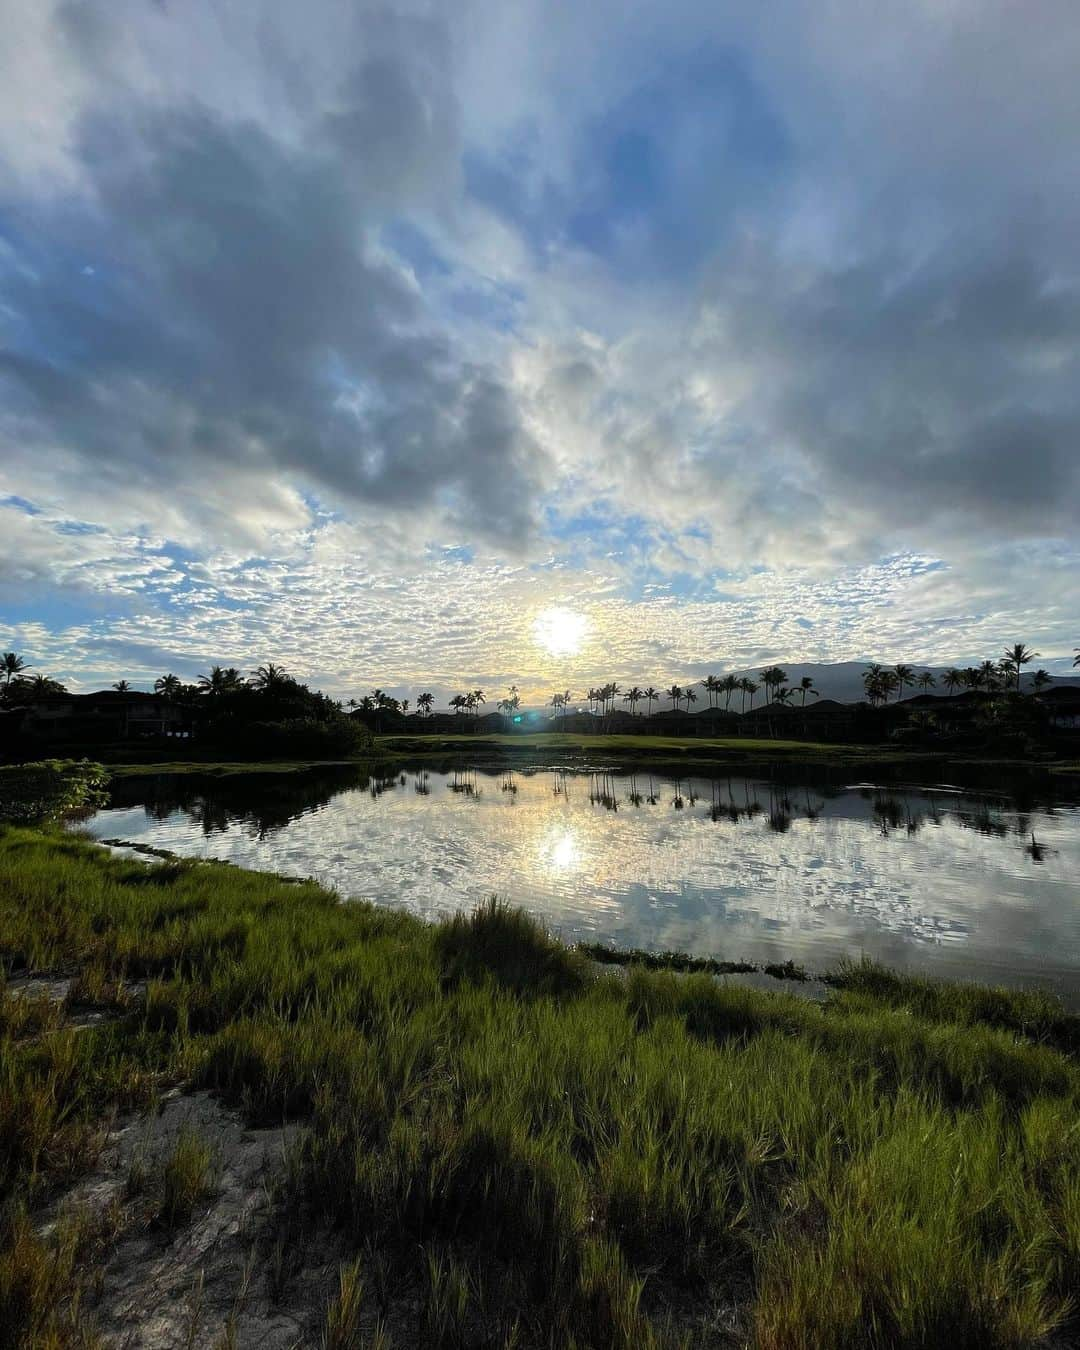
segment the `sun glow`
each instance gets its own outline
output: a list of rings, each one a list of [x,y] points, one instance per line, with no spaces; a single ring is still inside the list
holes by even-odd
[[[577,871],[583,863],[582,849],[576,836],[570,828],[557,827],[552,829],[541,839],[538,850],[538,860],[541,872],[568,873]]]
[[[552,656],[568,656],[578,654],[588,627],[585,616],[575,611],[559,607],[552,607],[538,614],[533,627],[534,641]]]

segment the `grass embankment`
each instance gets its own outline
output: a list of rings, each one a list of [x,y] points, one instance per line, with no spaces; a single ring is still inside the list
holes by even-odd
[[[109,776],[115,778],[133,778],[163,775],[188,775],[206,777],[234,777],[258,775],[285,775],[331,768],[362,768],[368,764],[381,763],[383,755],[349,759],[327,760],[280,760],[231,762],[227,761],[195,761],[191,760],[110,764],[106,765]]]
[[[728,767],[774,763],[857,766],[941,762],[943,754],[891,746],[748,737],[683,737],[656,735],[593,735],[573,733],[544,732],[503,734],[414,735],[388,734],[374,737],[377,751],[387,757],[412,758],[468,754],[471,759],[512,762],[525,759],[532,763],[562,763],[583,759],[606,763],[669,765],[721,765]]]
[[[147,1104],[165,1083],[212,1087],[256,1124],[299,1118],[311,1127],[281,1192],[278,1243],[265,1265],[287,1298],[287,1255],[302,1230],[335,1224],[351,1254],[325,1322],[325,1344],[358,1345],[362,1301],[386,1307],[390,1343],[441,1347],[641,1347],[751,1344],[759,1347],[1024,1346],[1078,1334],[1074,1293],[1080,1285],[1080,1024],[1049,998],[909,981],[866,966],[842,973],[825,1006],[725,986],[708,977],[633,970],[626,979],[593,975],[583,956],[559,946],[525,917],[495,906],[435,927],[363,904],[341,905],[329,892],[215,864],[134,862],[58,833],[0,829],[0,948],[9,968],[76,973],[71,1001],[114,1005],[115,1020],[74,1032],[63,1009],[6,993],[0,1003],[0,1190],[8,1196],[0,1242],[0,1344],[82,1344],[94,1296],[85,1268],[102,1236],[92,1217],[72,1218],[43,1237],[34,1228],[35,1207],[86,1164],[109,1112]],[[190,1138],[162,1198],[162,1218],[179,1225],[205,1183],[206,1157]],[[400,1299],[414,1310],[406,1339],[393,1331]]]

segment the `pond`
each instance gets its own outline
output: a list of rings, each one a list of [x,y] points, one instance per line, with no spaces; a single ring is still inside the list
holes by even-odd
[[[403,768],[376,776],[354,770],[234,777],[153,776],[114,782],[111,804],[84,823],[94,835],[319,880],[347,895],[435,918],[498,894],[540,916],[563,938],[760,962],[793,960],[816,972],[863,953],[895,967],[938,975],[1052,989],[1080,1006],[1080,803],[1060,789],[846,782],[779,768],[741,776],[676,778],[649,772]]]

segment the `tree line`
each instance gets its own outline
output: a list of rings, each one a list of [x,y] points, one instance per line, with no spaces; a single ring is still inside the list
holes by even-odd
[[[663,690],[635,685],[624,690],[614,681],[587,690],[584,699],[592,713],[607,716],[621,702],[634,715],[643,704],[647,718],[666,702],[672,711],[691,711],[698,698],[699,685],[709,708],[730,711],[733,699],[739,699],[739,712],[753,711],[755,697],[763,691],[766,703],[788,705],[820,696],[809,675],[790,685],[785,669],[775,664],[760,671],[758,678],[708,675],[700,683],[674,684]],[[283,667],[267,662],[245,676],[237,667],[216,665],[191,684],[170,672],[154,680],[153,693],[180,702],[217,704],[246,690],[271,695],[306,690]],[[1039,656],[1022,643],[1015,643],[997,661],[987,660],[976,666],[948,668],[941,677],[941,685],[952,695],[962,689],[993,693],[1012,688],[1019,693],[1023,669]],[[902,663],[889,667],[873,662],[862,675],[866,700],[878,707],[894,696],[898,702],[910,688],[927,692],[939,683],[933,672]],[[8,703],[32,702],[67,692],[62,683],[42,673],[30,674],[26,660],[10,650],[0,655],[0,673],[4,678],[3,692]],[[436,698],[429,690],[418,694],[413,705],[409,698],[397,699],[378,687],[360,699],[350,698],[345,706],[378,719],[384,714],[432,716]],[[478,716],[488,701],[484,689],[477,688],[454,694],[447,703],[456,716]],[[494,705],[501,714],[513,716],[522,707],[516,684]],[[575,697],[568,689],[552,694],[549,704],[555,717],[565,716]],[[1032,687],[1035,693],[1048,686],[1052,677],[1042,668],[1032,674]],[[118,693],[136,692],[125,678],[110,686]],[[1073,664],[1080,667],[1079,647]]]

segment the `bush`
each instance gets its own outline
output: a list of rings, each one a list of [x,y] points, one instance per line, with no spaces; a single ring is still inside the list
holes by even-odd
[[[107,800],[106,786],[109,776],[102,765],[90,762],[53,759],[0,767],[0,821],[23,822],[52,819],[104,804]]]
[[[214,741],[220,748],[245,757],[268,759],[276,757],[289,758],[343,758],[361,754],[372,746],[372,738],[366,728],[345,717],[322,720],[306,717],[274,722],[255,722],[244,724],[224,724],[214,731]]]

